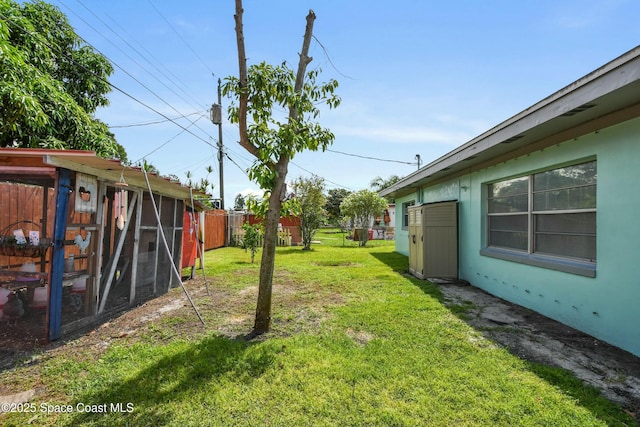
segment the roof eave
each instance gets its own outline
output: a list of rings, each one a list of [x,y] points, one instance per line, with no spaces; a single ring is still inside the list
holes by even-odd
[[[463,170],[471,170],[477,165],[486,163],[488,159],[510,152],[516,153],[523,146],[536,143],[546,137],[579,127],[590,120],[611,115],[617,111],[626,109],[640,102],[640,46],[639,46],[535,104],[466,143],[437,159],[391,186],[379,192],[382,197],[398,197],[411,193],[416,189],[433,181],[440,181]],[[617,115],[624,118],[628,115]],[[572,114],[575,110],[580,113]]]

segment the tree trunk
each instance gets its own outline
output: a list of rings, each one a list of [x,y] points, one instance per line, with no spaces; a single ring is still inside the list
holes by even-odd
[[[289,159],[282,159],[276,166],[278,172],[275,182],[274,187],[269,199],[269,208],[266,219],[263,249],[260,268],[259,289],[254,326],[251,336],[263,334],[270,330],[271,320],[272,283],[275,266],[275,258],[277,245],[278,227],[282,203],[281,196],[284,189]]]
[[[260,335],[269,331],[271,322],[271,306],[272,282],[274,270],[278,228],[283,193],[290,158],[288,154],[283,154],[275,162],[268,165],[276,172],[276,176],[269,200],[269,209],[267,213],[259,282],[259,290],[254,328],[249,337]],[[243,90],[247,84],[247,71],[242,20],[243,13],[242,0],[235,0],[235,7],[236,36],[238,48],[240,97],[239,101],[238,122],[240,133],[240,145],[256,157],[260,158],[258,148],[248,139],[247,130],[247,110],[248,98],[247,93]],[[308,55],[316,15],[311,9],[306,18],[306,25],[302,48],[299,57],[299,61],[294,90],[296,92],[302,92],[307,65],[313,60]],[[294,122],[298,117],[298,110],[293,104],[289,110],[289,121]]]
[[[250,335],[255,336],[268,332],[271,325],[271,310],[272,282],[275,263],[275,257],[277,241],[278,226],[286,177],[288,170],[289,157],[283,154],[275,165],[276,177],[269,201],[269,208],[266,220],[264,242],[259,281],[259,292],[254,325],[254,329]],[[294,90],[298,92],[302,91],[307,66],[313,59],[307,56],[312,36],[315,17],[314,11],[310,10],[306,18],[306,26],[302,49],[300,55]],[[293,105],[289,112],[289,121],[298,120],[298,110]]]

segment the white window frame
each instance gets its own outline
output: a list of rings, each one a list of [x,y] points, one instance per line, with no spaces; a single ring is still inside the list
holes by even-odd
[[[402,225],[401,229],[404,230],[408,230],[408,207],[413,206],[414,206],[416,202],[415,200],[410,200],[412,201],[403,202],[402,205]]]

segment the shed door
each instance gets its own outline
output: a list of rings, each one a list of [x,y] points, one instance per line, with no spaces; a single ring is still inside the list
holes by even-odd
[[[424,225],[424,277],[458,278],[458,239],[457,202],[453,201],[451,202],[446,202],[423,205]]]

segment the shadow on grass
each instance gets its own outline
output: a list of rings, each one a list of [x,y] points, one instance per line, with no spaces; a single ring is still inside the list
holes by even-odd
[[[408,257],[399,253],[394,251],[395,252],[372,252],[371,255],[397,273],[402,275],[413,284],[418,287],[425,293],[437,299],[438,301],[443,302],[444,300],[443,296],[437,286],[428,281],[421,280],[409,274],[408,265]]]
[[[184,349],[161,358],[131,377],[119,382],[108,382],[102,387],[91,389],[87,394],[79,396],[73,404],[81,403],[85,405],[106,405],[106,414],[96,413],[76,413],[68,425],[92,424],[99,425],[167,425],[175,422],[176,414],[169,409],[198,407],[198,412],[204,413],[217,410],[203,402],[193,401],[207,393],[215,393],[215,381],[224,377],[229,377],[248,383],[258,378],[266,371],[282,348],[266,343],[247,342],[241,339],[233,339],[217,336],[213,336],[196,342]],[[134,366],[144,364],[144,357],[133,354]],[[113,412],[112,404],[122,403],[122,413]],[[132,405],[133,411],[127,412],[127,403]],[[157,352],[166,351],[159,348]]]
[[[586,385],[578,379],[570,372],[563,369],[532,362],[527,362],[528,370],[533,373],[543,380],[559,389],[576,400],[578,404],[588,410],[596,417],[610,426],[623,426],[640,425],[640,419],[635,419],[622,410],[620,406],[610,401],[602,396],[600,390],[594,387]]]
[[[527,369],[541,379],[557,388],[567,395],[575,399],[579,405],[591,412],[594,416],[609,425],[619,425],[624,426],[637,424],[639,420],[635,420],[622,410],[620,406],[603,397],[597,388],[585,384],[569,371],[563,369],[525,360]],[[410,275],[408,269],[408,257],[396,252],[373,252],[372,255],[394,271],[405,276],[410,282],[419,288],[426,294],[439,300],[450,312],[489,340],[502,347],[486,329],[478,328],[473,324],[472,310],[475,306],[471,301],[466,304],[454,304],[446,302],[443,294],[437,285],[425,280],[421,280]],[[515,357],[522,358],[521,356],[506,348]],[[521,309],[531,311],[525,308]]]

